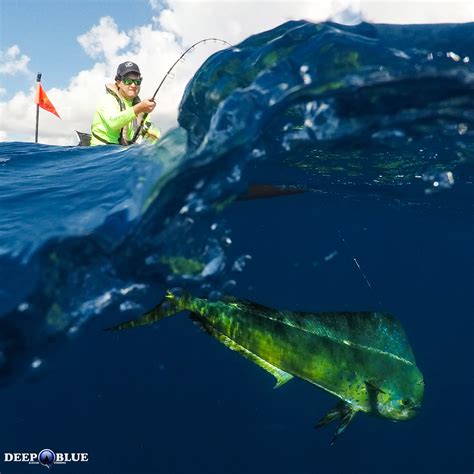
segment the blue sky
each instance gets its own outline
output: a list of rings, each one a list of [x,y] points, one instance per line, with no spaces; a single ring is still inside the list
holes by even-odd
[[[17,44],[22,52],[31,58],[27,68],[32,72],[32,76],[18,75],[13,78],[9,76],[0,76],[0,87],[5,88],[10,96],[20,90],[25,90],[35,81],[37,72],[42,72],[45,88],[57,87],[62,88],[66,87],[69,81],[78,71],[91,68],[95,61],[87,55],[77,41],[77,37],[86,32],[103,16],[112,16],[120,29],[127,30],[135,26],[150,23],[154,12],[147,0],[1,0],[0,49],[3,50]]]
[[[117,65],[126,60],[138,62],[144,78],[141,90],[141,98],[150,97],[170,66],[188,46],[206,37],[221,38],[232,44],[237,44],[248,36],[274,27],[290,19],[305,19],[315,22],[331,19],[345,23],[360,20],[394,23],[429,23],[474,21],[474,0],[213,0],[0,0],[0,141],[31,141],[34,136],[35,113],[34,90],[37,71],[43,73],[42,84],[62,119],[40,110],[40,142],[65,145],[76,143],[74,130],[88,131],[97,102],[104,91],[104,83],[113,81]],[[206,58],[223,46],[206,43],[197,48],[175,70],[174,78],[167,80],[158,97],[152,120],[163,132],[176,125],[177,110],[185,86]]]

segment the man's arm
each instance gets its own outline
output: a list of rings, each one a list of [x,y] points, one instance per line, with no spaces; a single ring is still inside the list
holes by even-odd
[[[107,128],[117,131],[126,126],[129,122],[135,118],[135,113],[134,108],[130,107],[123,111],[119,110],[117,101],[112,95],[107,95],[98,107],[98,112],[102,120]]]
[[[149,140],[153,142],[158,140],[161,138],[161,134],[158,128],[153,127],[148,115],[143,125],[143,129],[142,134],[144,138]],[[151,99],[146,99],[134,106],[135,111],[137,115],[140,124],[142,117],[137,114],[142,112],[148,114],[153,111],[156,105],[155,101]]]
[[[146,99],[137,104],[122,111],[119,110],[117,101],[112,95],[107,95],[98,108],[99,113],[106,126],[111,129],[117,131],[129,124],[135,117],[144,112],[149,113],[154,109],[155,105],[154,101]]]

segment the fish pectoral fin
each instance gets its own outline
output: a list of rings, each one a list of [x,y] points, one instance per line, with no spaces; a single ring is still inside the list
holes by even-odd
[[[274,388],[279,388],[293,378],[291,374],[286,372],[270,363],[236,342],[229,337],[223,334],[207,323],[207,321],[193,313],[191,317],[204,331],[218,340],[231,350],[235,351],[262,368],[268,372],[276,378],[276,383]]]
[[[379,383],[374,381],[365,381],[366,390],[367,392],[368,402],[373,412],[376,413],[379,411],[377,402],[379,394],[385,394],[385,392],[379,387]]]
[[[146,325],[151,324],[165,318],[166,317],[171,316],[181,311],[178,304],[178,300],[172,293],[168,293],[160,303],[151,310],[147,312],[137,319],[123,322],[115,326],[105,329],[105,331],[113,331],[113,332]]]
[[[350,405],[345,402],[342,402],[335,407],[326,414],[315,426],[315,428],[319,428],[324,426],[339,418],[340,422],[338,427],[334,434],[330,443],[331,447],[335,442],[339,435],[343,432],[357,412]]]

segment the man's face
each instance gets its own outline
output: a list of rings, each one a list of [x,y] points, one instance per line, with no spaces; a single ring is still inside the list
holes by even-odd
[[[131,100],[135,98],[139,93],[140,89],[140,85],[137,85],[134,81],[140,81],[141,79],[140,75],[136,73],[127,73],[118,83],[118,88],[121,95],[126,99]]]

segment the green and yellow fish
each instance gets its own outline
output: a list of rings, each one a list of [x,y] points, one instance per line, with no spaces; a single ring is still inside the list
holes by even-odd
[[[236,351],[276,377],[276,387],[280,387],[294,377],[298,377],[315,385],[339,398],[340,402],[317,423],[315,427],[321,427],[336,419],[340,420],[331,444],[347,426],[357,412],[362,412],[396,421],[407,420],[415,416],[422,403],[424,388],[423,376],[416,365],[414,357],[404,331],[397,319],[388,314],[379,312],[328,312],[314,313],[279,311],[248,301],[227,297],[217,302],[194,297],[186,293],[176,294],[168,292],[164,300],[153,309],[139,318],[115,326],[110,330],[119,330],[150,324],[185,310],[191,312],[191,317],[207,332],[229,348]]]

